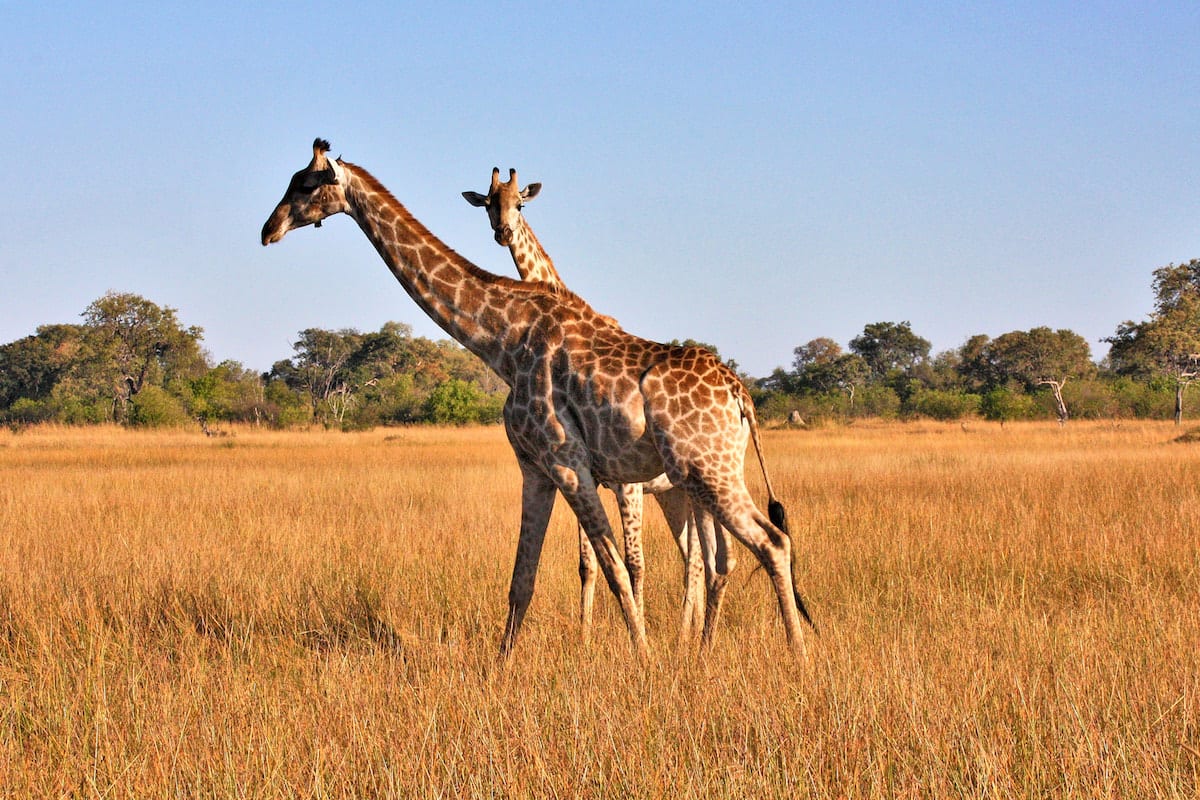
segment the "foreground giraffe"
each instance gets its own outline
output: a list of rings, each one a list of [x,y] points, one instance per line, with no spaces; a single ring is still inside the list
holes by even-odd
[[[643,660],[649,652],[642,613],[634,600],[627,570],[619,558],[597,489],[599,482],[630,483],[646,481],[663,472],[747,546],[764,566],[774,589],[789,646],[797,653],[805,649],[800,617],[804,608],[793,579],[790,538],[782,526],[784,511],[768,485],[770,518],[755,505],[743,481],[744,452],[754,409],[736,375],[706,349],[669,346],[640,339],[617,328],[573,294],[495,276],[471,264],[430,233],[376,179],[359,166],[328,158],[329,142],[316,139],[310,164],[293,175],[283,197],[262,227],[262,244],[278,243],[290,230],[319,223],[333,214],[346,213],[356,221],[407,293],[442,329],[490,366],[512,389],[504,408],[505,428],[523,477],[520,533],[509,595],[509,611],[500,649],[511,653],[532,597],[538,563],[556,491],[563,495],[586,531],[611,590],[618,599],[634,649]]]
[[[643,495],[647,490],[656,498],[668,523],[684,563],[684,593],[680,634],[681,640],[693,637],[700,627],[700,582],[704,570],[692,508],[684,491],[671,485],[664,475],[644,484],[619,484],[611,487],[616,496],[625,542],[625,561],[638,605],[643,609],[644,559],[641,544]],[[468,203],[486,210],[496,243],[508,248],[519,275],[526,281],[540,281],[561,290],[566,287],[552,260],[528,224],[522,212],[522,207],[540,193],[541,183],[533,183],[521,189],[514,169],[510,169],[508,181],[500,181],[500,168],[493,168],[488,194],[471,191],[461,192]],[[581,528],[579,569],[581,580],[580,618],[586,642],[591,623],[597,563],[586,535]],[[736,560],[721,563],[721,589]],[[713,621],[720,606],[719,597],[714,597],[712,602],[702,607],[713,609]],[[711,518],[706,516],[701,523],[712,529]],[[715,575],[716,565],[710,564],[709,575]],[[707,642],[712,625],[705,626]]]

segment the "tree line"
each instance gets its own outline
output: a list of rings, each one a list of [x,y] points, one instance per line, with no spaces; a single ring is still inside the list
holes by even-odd
[[[908,322],[882,322],[865,325],[863,333],[850,341],[848,353],[830,339],[818,338],[796,348],[791,370],[780,368],[756,383],[761,416],[815,419],[858,417],[921,417],[949,420],[980,416],[989,420],[1054,419],[1065,425],[1069,418],[1173,418],[1178,425],[1183,417],[1185,389],[1200,375],[1200,259],[1183,264],[1170,264],[1153,271],[1154,310],[1146,320],[1120,322],[1113,335],[1102,340],[1111,345],[1108,355],[1096,364],[1087,341],[1072,330],[1043,327],[1012,331],[994,338],[981,334],[969,337],[961,347],[930,356],[930,343],[915,333]]]
[[[267,373],[258,373],[233,360],[213,364],[201,348],[202,328],[181,326],[176,309],[161,307],[137,294],[108,293],[86,307],[81,324],[42,325],[35,334],[0,347],[0,418],[14,426],[45,422],[72,424],[107,423],[152,427],[223,422],[251,423],[281,428],[310,425],[350,428],[409,423],[489,423],[499,421],[506,390],[497,377],[456,343],[413,336],[409,325],[389,321],[376,332],[311,328],[300,332],[291,358],[277,361]]]
[[[461,424],[498,422],[507,392],[499,378],[455,342],[413,336],[410,325],[390,321],[374,332],[312,328],[299,332],[292,357],[278,361],[264,374],[230,360],[216,363],[202,350],[202,328],[182,326],[175,311],[134,294],[109,292],[83,310],[81,324],[44,324],[32,335],[0,346],[0,419],[13,427],[47,421],[68,424],[110,423],[146,427],[234,422],[280,427],[316,425],[346,429],[410,423]],[[996,336],[972,335],[958,348],[936,354],[907,321],[869,323],[846,347],[824,336],[795,347],[793,363],[759,379],[744,375],[763,419],[813,422],[869,417],[997,420],[1095,418],[1183,418],[1185,390],[1200,373],[1200,259],[1184,264],[1171,264],[1153,271],[1154,309],[1146,320],[1121,322],[1107,341],[1111,350],[1100,363],[1093,362],[1089,343],[1071,330],[1040,327]]]

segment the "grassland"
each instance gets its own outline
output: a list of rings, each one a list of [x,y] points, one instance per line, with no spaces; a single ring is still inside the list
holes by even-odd
[[[636,668],[614,602],[601,596],[593,646],[579,644],[574,529],[568,513],[556,509],[525,634],[508,666],[496,658],[518,519],[518,473],[501,431],[420,429],[353,434],[236,432],[232,437],[51,428],[0,434],[0,797],[930,797],[1197,797],[1200,778],[1200,444],[1176,442],[1177,428],[1154,424],[977,425],[890,425],[767,434],[767,455],[792,522],[804,593],[822,630],[802,662],[788,655],[765,578],[743,549],[717,643],[702,658],[674,644],[680,592],[678,560],[656,510],[648,510],[648,626],[655,652],[650,666]]]

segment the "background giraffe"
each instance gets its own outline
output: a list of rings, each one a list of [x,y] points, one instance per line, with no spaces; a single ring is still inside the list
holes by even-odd
[[[684,589],[680,633],[681,639],[690,638],[699,631],[704,604],[700,582],[705,568],[692,508],[684,490],[671,485],[664,475],[642,484],[622,484],[611,487],[617,498],[625,544],[625,562],[630,575],[636,600],[643,609],[644,557],[641,544],[643,493],[648,491],[656,498],[671,530],[684,564]],[[501,181],[499,167],[493,168],[487,195],[468,190],[461,193],[470,205],[485,209],[497,244],[508,248],[516,269],[523,280],[544,282],[559,289],[566,287],[552,260],[530,227],[522,212],[523,206],[539,194],[542,184],[534,182],[520,189],[516,170],[510,168],[508,181]],[[586,641],[591,621],[597,564],[586,535],[580,530],[581,621]],[[732,560],[721,565],[725,576],[737,562]],[[703,524],[712,525],[711,517],[705,515]]]
[[[354,218],[407,293],[446,332],[487,363],[512,389],[504,409],[505,428],[523,477],[521,524],[502,651],[511,652],[532,597],[538,562],[556,492],[562,494],[586,530],[608,584],[619,601],[635,651],[644,659],[648,654],[644,623],[597,491],[599,482],[638,483],[665,472],[756,555],[772,582],[789,646],[799,653],[805,647],[799,616],[807,616],[795,587],[790,538],[783,527],[782,509],[768,485],[770,517],[755,505],[744,483],[743,462],[754,411],[738,378],[706,349],[674,347],[640,339],[613,326],[567,289],[552,294],[540,285],[511,280],[480,270],[431,234],[369,173],[351,163],[327,159],[328,142],[317,139],[309,165],[294,174],[282,198],[263,226],[262,244],[278,243],[289,231],[343,212]]]

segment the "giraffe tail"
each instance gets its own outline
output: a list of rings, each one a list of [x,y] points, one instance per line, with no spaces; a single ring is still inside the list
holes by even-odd
[[[764,456],[752,400],[739,381],[738,402],[743,416],[749,424],[752,442],[759,462],[768,494],[768,518],[778,529],[791,538],[786,511],[782,503],[778,500],[771,483]],[[794,599],[799,613],[815,632],[818,630],[797,588],[799,584],[796,572],[796,557],[795,548],[791,548],[791,565]]]
[[[796,573],[796,556],[793,548],[791,561],[794,599],[799,613],[815,632],[819,631],[807,609],[798,589],[798,577]],[[768,503],[768,516],[771,522],[790,538],[790,531],[788,525],[786,512],[782,503],[772,497]]]

